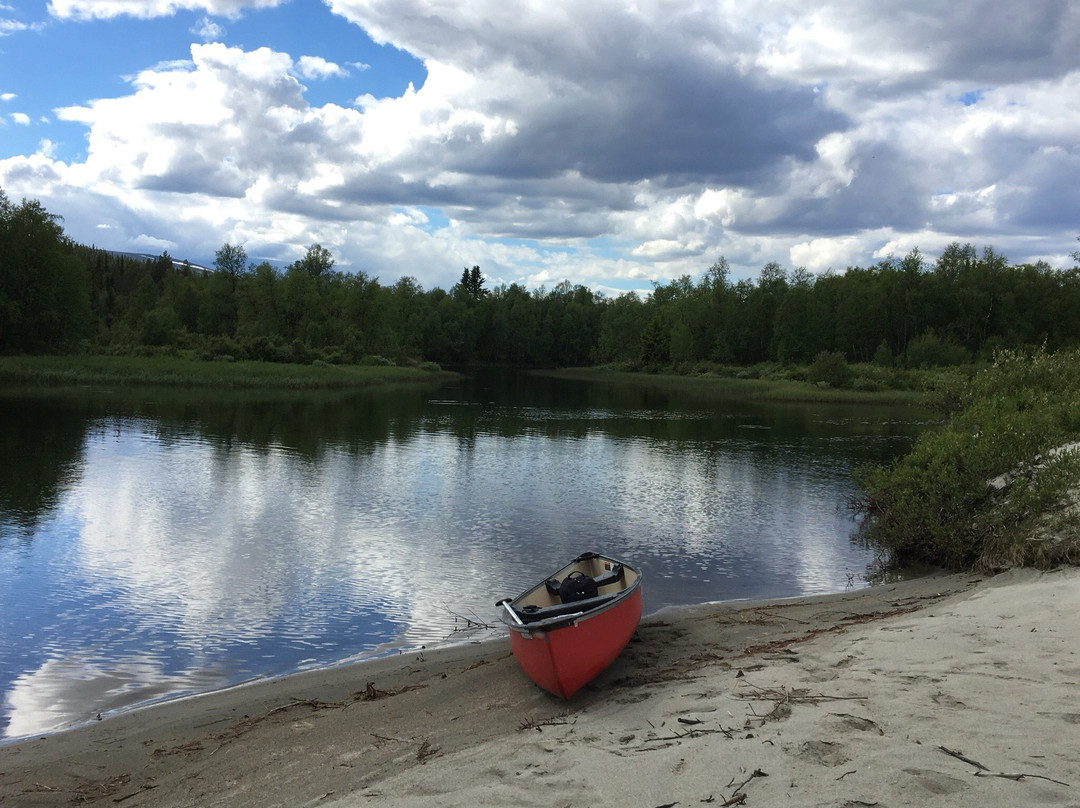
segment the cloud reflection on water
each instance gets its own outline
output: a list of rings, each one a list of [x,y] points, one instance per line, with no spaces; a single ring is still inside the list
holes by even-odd
[[[38,520],[36,547],[57,546],[57,557],[36,569],[47,604],[22,616],[30,624],[0,672],[6,676],[5,737],[39,732],[150,699],[442,641],[454,630],[454,613],[495,622],[494,600],[513,594],[582,549],[601,549],[644,568],[648,608],[721,599],[790,595],[839,589],[870,555],[846,540],[851,524],[839,509],[852,459],[875,429],[800,419],[797,425],[757,413],[770,429],[741,430],[739,417],[698,407],[586,405],[449,407],[436,400],[423,409],[411,399],[409,415],[373,424],[369,416],[383,410],[327,410],[330,431],[300,431],[304,452],[277,438],[254,443],[233,438],[232,426],[208,435],[198,417],[178,424],[147,417],[107,416],[88,429],[77,473],[66,483],[51,518]],[[859,437],[855,441],[829,443],[836,434]],[[224,423],[244,423],[240,407]],[[259,434],[280,434],[269,419]],[[293,414],[306,427],[308,412]]]

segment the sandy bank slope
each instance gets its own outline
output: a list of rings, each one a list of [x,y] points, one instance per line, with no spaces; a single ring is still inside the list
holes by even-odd
[[[1080,805],[1080,570],[1047,573],[1019,572],[980,582],[970,576],[949,576],[835,596],[771,603],[705,607],[649,619],[613,668],[568,705],[537,690],[518,672],[504,641],[304,675],[120,716],[73,732],[0,748],[0,804],[61,806],[83,798],[100,805],[145,806],[534,806],[789,805]],[[985,775],[1026,775],[1020,780]]]

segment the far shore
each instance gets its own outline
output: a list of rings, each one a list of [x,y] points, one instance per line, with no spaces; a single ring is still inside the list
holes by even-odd
[[[969,574],[939,575],[832,595],[756,603],[736,602],[666,610],[648,617],[614,665],[568,703],[537,689],[518,669],[504,638],[312,671],[123,713],[67,731],[0,746],[0,805],[244,806],[575,806],[744,805],[748,806],[1059,805],[1080,803],[1080,620],[1080,568],[1049,571],[1017,570],[990,578]]]
[[[431,366],[355,365],[332,365],[324,362],[304,365],[249,361],[211,360],[165,356],[149,357],[95,356],[0,356],[0,382],[6,386],[73,387],[89,385],[232,389],[331,390],[361,389],[378,385],[442,381],[458,375]]]
[[[704,393],[723,398],[794,404],[805,403],[879,405],[884,406],[920,406],[925,404],[927,396],[922,391],[892,389],[864,390],[819,386],[803,381],[788,379],[743,378],[710,374],[698,375],[678,375],[670,373],[627,372],[600,367],[539,371],[547,374],[588,381],[614,382]]]
[[[313,391],[362,389],[374,386],[445,381],[461,374],[426,363],[398,366],[387,364],[329,364],[321,361],[305,365],[254,361],[235,361],[229,356],[207,361],[186,356],[35,355],[31,356],[0,356],[0,384],[9,387],[61,388],[86,386],[149,387],[208,389]],[[571,379],[656,387],[697,392],[721,398],[791,404],[806,403],[918,406],[925,404],[925,392],[893,389],[867,390],[836,388],[788,379],[744,378],[711,374],[691,375],[618,371],[603,367],[554,369],[537,368],[525,371]]]

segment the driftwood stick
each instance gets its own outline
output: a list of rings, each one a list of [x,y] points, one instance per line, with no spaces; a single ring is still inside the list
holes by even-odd
[[[1003,778],[1013,780],[1018,782],[1023,779],[1028,778],[1045,780],[1060,785],[1071,788],[1070,784],[1048,777],[1040,775],[1028,773],[1006,773],[1000,772],[998,773],[980,770],[973,773],[975,776]]]
[[[978,769],[984,771],[989,771],[988,767],[956,751],[949,749],[943,745],[939,745],[939,749],[943,752],[966,763],[974,766]]]
[[[549,726],[566,725],[571,723],[569,712],[565,714],[541,719],[525,718],[519,725],[519,731],[523,731],[529,729],[535,729],[540,732],[544,726]]]
[[[993,772],[987,767],[979,762],[974,760],[944,746],[937,747],[943,752],[964,762],[976,767],[975,776],[988,777],[996,777],[1013,780],[1018,782],[1024,778],[1039,779],[1044,780],[1070,788],[1070,784],[1046,776],[1028,773],[1015,773]]]
[[[735,788],[732,798],[742,790],[745,785],[755,778],[769,776],[760,769],[755,769],[746,779]]]
[[[722,728],[717,729],[701,728],[691,728],[684,732],[676,732],[670,735],[662,736],[656,736],[642,739],[642,743],[672,741],[695,738],[701,735],[712,734],[723,734],[727,737],[731,737],[730,731]]]

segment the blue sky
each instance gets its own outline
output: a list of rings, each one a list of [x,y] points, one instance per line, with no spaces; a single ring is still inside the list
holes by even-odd
[[[45,2],[23,2],[2,12],[8,19],[31,26],[31,32],[0,38],[3,92],[17,92],[18,100],[7,105],[31,117],[32,126],[4,127],[1,156],[32,153],[42,138],[54,140],[59,157],[86,159],[85,127],[52,119],[54,109],[129,92],[126,78],[158,63],[191,59],[190,43],[212,40],[251,50],[262,46],[297,54],[317,54],[341,66],[344,74],[309,84],[305,95],[312,105],[350,101],[365,92],[380,97],[400,95],[411,82],[420,87],[426,75],[422,62],[390,45],[381,46],[319,2],[289,3],[273,8],[249,11],[235,20],[207,15],[204,11],[183,11],[167,16],[140,20],[129,16],[62,22],[50,15]]]
[[[723,255],[736,278],[754,277],[768,261],[820,273],[902,256],[917,247],[931,259],[953,240],[993,247],[1012,261],[1072,266],[1080,218],[1080,9],[1066,0],[1036,0],[1016,7],[987,2],[800,0],[593,0],[327,0],[0,0],[0,186],[11,199],[38,198],[78,241],[207,262],[224,241],[243,245],[252,259],[288,263],[316,241],[331,249],[341,269],[364,271],[389,283],[410,274],[427,288],[453,285],[463,266],[481,265],[490,282],[550,287],[566,279],[613,295],[686,274],[696,277]]]

